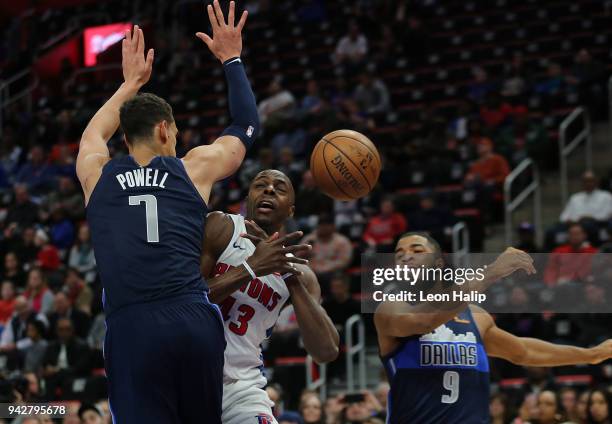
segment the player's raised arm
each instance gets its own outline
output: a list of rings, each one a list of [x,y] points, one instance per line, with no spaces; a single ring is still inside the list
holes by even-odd
[[[584,364],[596,364],[612,357],[612,340],[607,340],[596,346],[589,348],[585,348],[576,346],[555,344],[538,339],[516,336],[498,327],[490,315],[480,307],[471,305],[474,316],[478,324],[487,353],[490,356],[502,358],[521,366],[544,366],[548,367]]]
[[[147,83],[151,75],[154,55],[153,48],[144,57],[145,45],[143,31],[136,25],[132,31],[126,31],[125,38],[122,42],[122,65],[124,82],[109,100],[101,107],[88,124],[81,138],[76,166],[77,175],[81,183],[85,196],[86,204],[101,174],[102,167],[110,159],[107,143],[119,126],[119,110],[123,103],[133,97],[143,85]]]
[[[251,146],[259,131],[259,119],[254,95],[243,64],[240,57],[242,49],[242,38],[241,34],[247,17],[247,11],[243,12],[239,21],[235,25],[235,3],[231,1],[227,21],[217,0],[212,5],[208,5],[207,10],[213,33],[211,37],[201,32],[196,34],[209,48],[214,55],[219,59],[223,66],[228,86],[228,101],[231,118],[231,123],[223,132],[221,136],[210,145],[196,147],[187,153],[183,160],[190,176],[205,198],[213,183],[234,173],[241,164],[247,150]]]

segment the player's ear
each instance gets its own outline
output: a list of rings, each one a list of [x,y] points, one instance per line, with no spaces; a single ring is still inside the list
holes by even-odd
[[[125,145],[129,152],[130,147],[130,143],[128,142],[127,138],[124,133],[123,138],[123,140]]]
[[[159,129],[159,134],[162,144],[166,144],[168,141],[169,135],[169,131],[168,124],[166,120],[162,120],[158,127]]]
[[[435,261],[434,263],[436,268],[443,268],[444,265],[444,261],[442,257],[438,257]]]
[[[292,205],[289,210],[289,217],[293,217],[295,212],[295,205]]]

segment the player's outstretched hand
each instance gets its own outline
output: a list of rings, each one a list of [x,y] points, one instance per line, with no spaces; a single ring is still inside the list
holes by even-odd
[[[590,349],[593,355],[593,359],[589,362],[592,364],[597,364],[606,360],[612,358],[612,339],[609,339]]]
[[[235,1],[230,2],[228,18],[226,22],[218,0],[214,0],[213,5],[208,5],[207,10],[212,30],[212,38],[208,35],[202,32],[197,32],[196,36],[204,42],[215,56],[223,63],[229,59],[240,56],[242,49],[242,38],[241,33],[246,21],[248,14],[247,10],[243,12],[237,25],[235,25]]]
[[[536,270],[533,264],[533,259],[530,255],[523,251],[512,247],[509,247],[497,258],[489,268],[489,271],[493,272],[496,278],[504,278],[519,270],[524,270],[528,275],[535,274]]]
[[[275,273],[286,274],[284,273],[302,274],[297,272],[293,264],[308,264],[307,260],[294,256],[298,253],[310,250],[311,246],[307,244],[301,244],[285,246],[291,242],[299,239],[304,235],[300,230],[281,237],[276,233],[266,239],[260,239],[257,244],[256,249],[252,256],[248,258],[247,262],[257,276],[263,276]],[[247,235],[242,236],[248,239]]]
[[[241,234],[241,237],[246,238],[252,241],[255,246],[261,241],[268,239],[270,236],[254,221],[245,219],[245,224],[248,229],[250,233]]]
[[[144,54],[145,48],[145,42],[143,32],[138,25],[134,25],[133,31],[126,30],[125,37],[122,42],[122,66],[124,81],[129,84],[132,84],[140,88],[149,81],[151,75],[154,56],[154,49],[149,49],[145,58]]]

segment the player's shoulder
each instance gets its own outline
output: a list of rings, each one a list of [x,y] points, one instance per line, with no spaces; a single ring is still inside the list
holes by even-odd
[[[495,326],[494,318],[485,310],[481,307],[470,303],[469,308],[472,314],[474,321],[478,328],[482,337],[491,327]]]
[[[214,211],[207,214],[205,233],[205,243],[214,243],[215,245],[224,246],[230,242],[234,228],[234,222],[230,215],[220,211]]]

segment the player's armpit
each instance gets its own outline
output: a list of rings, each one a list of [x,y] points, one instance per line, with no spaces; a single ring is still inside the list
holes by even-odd
[[[208,214],[205,229],[201,261],[201,273],[204,278],[211,278],[214,274],[214,270],[218,259],[225,248],[229,243],[231,239],[233,231],[233,220],[226,214],[219,211],[215,211]]]
[[[206,202],[208,202],[213,183],[234,174],[240,166],[244,158],[246,151],[244,144],[237,137],[231,136],[222,136],[209,145],[199,146],[189,151],[186,156],[182,159],[189,176]]]
[[[102,168],[110,159],[110,154],[105,142],[102,139],[98,144],[93,140],[82,140],[76,163],[76,171],[85,196],[86,205],[92,192],[102,172]]]

